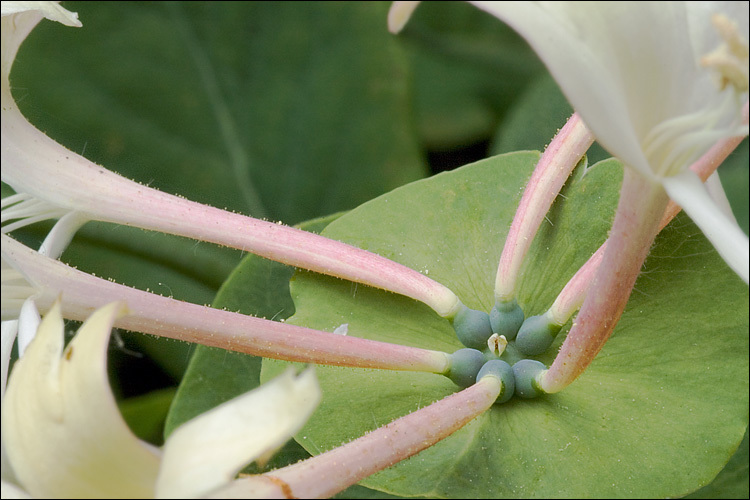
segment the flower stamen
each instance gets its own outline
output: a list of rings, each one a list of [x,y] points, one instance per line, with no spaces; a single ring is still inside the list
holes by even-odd
[[[3,198],[0,207],[2,210],[1,215],[2,229],[2,233],[6,234],[15,230],[41,221],[60,218],[70,211],[68,210],[26,194],[22,193],[13,195]],[[15,222],[6,223],[10,220]]]
[[[710,108],[703,108],[691,113],[665,120],[650,130],[642,142],[644,154],[657,175],[670,176],[684,170],[685,166],[693,163],[701,154],[718,140],[747,134],[747,125],[742,123],[740,109],[737,99],[737,94],[727,92],[720,105]],[[726,116],[735,116],[730,122],[726,124]]]
[[[700,64],[704,67],[716,70],[719,77],[717,81],[720,90],[724,90],[730,84],[738,94],[748,91],[748,56],[749,52],[747,40],[742,36],[736,24],[722,14],[713,14],[712,23],[724,42],[713,51],[700,59]]]

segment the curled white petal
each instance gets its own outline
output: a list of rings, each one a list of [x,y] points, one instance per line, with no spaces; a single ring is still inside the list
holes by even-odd
[[[320,390],[313,370],[309,369],[297,376],[290,370],[256,389],[223,404],[182,425],[171,434],[165,444],[162,465],[157,484],[157,498],[179,498],[204,496],[230,483],[244,466],[256,459],[276,450],[301,428],[320,401]]]
[[[719,138],[741,133],[735,122],[740,108],[729,89],[722,91],[716,87],[712,73],[697,62],[703,54],[693,51],[706,50],[717,41],[716,30],[711,27],[711,15],[697,2],[640,2],[636,4],[619,2],[471,2],[509,24],[527,39],[545,63],[572,105],[606,148],[625,163],[648,177],[671,175],[685,168]],[[737,29],[747,38],[747,2],[735,2],[737,9],[716,2],[729,15],[743,19]]]
[[[59,22],[65,25],[75,27],[81,27],[82,25],[78,18],[78,14],[67,10],[60,6],[58,2],[46,1],[2,1],[1,14],[4,16],[30,11],[37,11],[46,18],[50,20]]]
[[[750,278],[749,261],[750,257],[748,237],[743,232],[736,223],[727,216],[712,199],[707,190],[695,173],[687,171],[680,174],[663,179],[662,184],[671,198],[680,205],[713,244],[719,253],[733,270],[747,283]]]
[[[64,350],[64,326],[58,304],[44,317],[36,336],[27,349],[26,354],[14,365],[2,405],[2,432],[3,442],[12,469],[23,488],[35,497],[152,497],[159,464],[159,452],[135,437],[122,419],[109,386],[106,368],[106,355],[112,323],[122,310],[122,303],[113,303],[98,310],[85,322],[69,345]]]
[[[737,225],[737,221],[732,210],[731,205],[721,182],[718,171],[714,171],[709,177],[704,184],[709,194],[719,209],[733,222]]]
[[[19,47],[29,33],[43,17],[60,22],[68,26],[79,27],[81,26],[77,13],[70,12],[60,6],[55,2],[26,2],[2,1],[2,31],[1,35],[2,49],[0,58],[4,92],[8,84],[9,73]],[[5,102],[3,104],[5,110]]]
[[[58,259],[70,243],[74,235],[83,225],[89,221],[88,217],[76,211],[72,211],[67,213],[61,217],[48,234],[40,247],[39,252],[41,254],[54,259]]]

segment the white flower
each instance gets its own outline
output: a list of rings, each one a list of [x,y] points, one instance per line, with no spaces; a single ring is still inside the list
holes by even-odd
[[[525,38],[545,63],[573,107],[608,151],[652,182],[660,184],[704,232],[730,266],[748,282],[748,239],[737,225],[723,214],[688,167],[719,139],[748,134],[748,126],[742,124],[741,108],[747,98],[748,82],[748,2],[470,2],[507,23]],[[391,16],[393,30],[403,25],[405,16],[415,8],[413,2],[395,2]]]
[[[290,371],[257,389],[216,407],[175,430],[161,451],[136,438],[122,418],[108,384],[106,358],[110,330],[117,316],[123,313],[123,303],[112,303],[96,311],[83,325],[68,346],[64,348],[64,327],[58,304],[45,316],[34,339],[11,373],[2,407],[2,432],[4,444],[17,485],[4,481],[3,489],[20,487],[33,497],[195,497],[221,493],[221,487],[230,485],[241,468],[255,459],[263,458],[286,442],[302,426],[319,402],[320,392],[314,373],[309,369],[297,377]]]

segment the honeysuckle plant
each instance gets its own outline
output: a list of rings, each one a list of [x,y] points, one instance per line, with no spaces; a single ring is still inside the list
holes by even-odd
[[[305,384],[270,384],[197,417],[171,434],[164,448],[164,459],[129,433],[107,388],[104,351],[115,316],[129,316],[135,323],[122,325],[130,329],[243,350],[242,343],[254,354],[347,365],[438,371],[456,379],[449,354],[381,343],[389,352],[380,351],[376,343],[198,306],[128,288],[77,271],[56,260],[74,234],[87,220],[108,217],[123,223],[138,223],[119,207],[126,199],[118,195],[130,193],[147,219],[154,217],[149,204],[164,198],[162,194],[125,180],[72,154],[27,123],[14,106],[8,82],[9,64],[5,64],[3,102],[3,179],[22,192],[4,199],[3,222],[14,220],[2,228],[4,233],[47,218],[60,219],[36,253],[3,234],[3,318],[19,324],[18,304],[42,306],[53,319],[41,325],[35,347],[14,370],[9,393],[3,401],[4,450],[8,449],[9,462],[4,461],[4,492],[11,494],[18,484],[33,496],[144,496],[189,497],[226,494],[219,488],[232,480],[241,466],[279,446],[307,418],[318,398],[312,375],[305,376]],[[331,458],[324,457],[298,471],[280,471],[270,479],[245,478],[234,494],[267,497],[271,491],[319,492],[329,495],[445,437],[492,404],[503,388],[499,378],[491,376],[474,389],[428,411],[342,449]],[[301,239],[293,243],[293,253],[305,261],[304,241],[309,237],[365,259],[350,259],[339,251],[332,259],[323,249],[312,267],[328,271],[327,258],[333,268],[348,259],[351,272],[360,273],[372,258],[409,274],[404,283],[432,283],[449,301],[446,316],[460,303],[449,290],[409,269],[369,253],[290,228],[276,229],[273,224],[245,218],[245,222],[274,231],[264,236],[266,244],[277,245],[287,233]],[[8,6],[4,13],[3,55],[11,61],[21,41],[43,15],[57,21],[59,14],[73,26],[77,17],[53,4]],[[106,306],[87,321],[63,357],[69,362],[77,352],[70,376],[58,366],[63,343],[61,309],[67,318],[83,320],[91,309],[107,302],[113,296],[134,309],[117,315],[115,306]],[[14,330],[36,332],[34,326],[11,324],[3,332],[3,388]],[[406,440],[391,437],[424,418],[446,422]],[[68,167],[79,180],[89,174],[91,199],[74,196],[79,188],[64,176]],[[337,459],[351,461],[365,449],[371,460],[347,473],[339,471]],[[156,212],[163,214],[171,202],[185,209],[212,210],[172,196]],[[48,159],[57,154],[74,160],[41,172],[37,165],[53,165]],[[247,342],[237,335],[244,330],[262,334]],[[222,458],[205,455],[207,446],[222,453]],[[357,362],[357,350],[376,364]],[[59,406],[51,412],[39,410],[50,402]],[[458,403],[460,411],[447,411],[442,407]],[[421,362],[412,355],[421,352],[427,355]],[[228,212],[213,211],[221,217],[234,216]],[[210,214],[200,219],[213,226]],[[42,174],[30,182],[27,173]],[[207,311],[202,327],[196,320]],[[37,429],[53,429],[52,437]],[[271,253],[282,261],[284,251]],[[43,179],[52,177],[45,190]],[[321,482],[320,474],[333,477]],[[61,296],[62,304],[50,301]],[[232,446],[240,455],[227,451]],[[300,406],[300,396],[308,402]],[[102,403],[107,411],[97,410]]]
[[[58,297],[63,317],[81,320],[113,300],[127,303],[128,314],[113,321],[121,328],[223,348],[197,347],[184,377],[173,361],[189,357],[165,343],[140,343],[139,349],[172,349],[160,363],[183,380],[166,413],[165,451],[196,416],[289,373],[288,361],[314,362],[323,395],[319,408],[283,451],[232,479],[244,456],[223,477],[218,495],[326,497],[359,480],[364,487],[351,494],[447,497],[500,496],[681,496],[711,481],[727,463],[747,427],[747,289],[685,216],[679,214],[654,241],[632,242],[651,254],[609,342],[598,311],[594,338],[566,350],[586,361],[569,364],[555,350],[585,329],[578,326],[592,296],[606,300],[623,293],[594,291],[589,282],[617,271],[602,255],[622,247],[617,229],[632,171],[655,187],[676,171],[646,176],[606,139],[606,130],[569,94],[578,114],[547,115],[530,126],[517,117],[532,116],[532,88],[546,76],[524,43],[508,28],[467,4],[423,4],[398,38],[385,32],[385,4],[154,4],[141,8],[64,4],[80,12],[86,28],[68,31],[44,22],[21,48],[12,75],[9,66],[23,36],[3,25],[3,177],[17,193],[3,198],[3,234],[3,257],[3,319],[17,318],[22,302],[48,312]],[[690,144],[677,163],[706,179],[737,145],[748,124],[735,71],[743,29],[718,20],[705,63],[713,87],[695,85],[696,101],[715,114],[716,124],[699,114],[687,125],[719,130],[695,137],[673,129],[644,156],[650,162],[671,160],[657,148]],[[492,134],[498,122],[499,155],[420,182],[403,185],[425,174],[419,151],[424,143],[449,147]],[[582,14],[614,56],[627,38],[627,23],[643,13],[609,19],[596,5]],[[547,56],[533,39],[543,32],[574,66],[588,52],[561,29],[523,30],[508,18],[547,63]],[[166,232],[251,251],[238,265],[237,253],[126,229],[113,223]],[[577,79],[596,105],[607,92],[605,64]],[[194,203],[150,188],[151,184],[202,202],[293,223],[323,236]],[[647,218],[654,236],[674,215],[663,196]],[[583,156],[594,138],[622,160],[598,161]],[[541,384],[558,363],[572,384],[559,391]],[[25,120],[23,114],[65,117],[64,125],[35,116],[49,137]],[[516,338],[503,313],[527,315]],[[640,48],[661,40],[656,16]],[[728,105],[702,95],[725,84]],[[337,276],[344,281],[294,269],[258,256]],[[59,219],[48,236],[35,231],[46,218]],[[103,241],[117,252],[96,262],[103,249],[87,250]],[[382,192],[389,192],[345,214],[313,219],[358,205]],[[86,156],[144,183],[133,182],[89,161]],[[541,130],[539,143],[511,142]],[[162,58],[143,73],[138,68],[157,52]],[[7,327],[35,333],[35,320]],[[173,475],[202,479],[178,464]],[[664,85],[663,74],[647,72],[649,83]],[[51,89],[67,98],[36,101]],[[181,495],[206,495],[186,482]],[[137,161],[141,144],[158,146]],[[390,14],[405,22],[402,2]],[[526,332],[540,316],[544,321],[530,337]],[[32,449],[15,443],[15,457]],[[16,42],[8,60],[6,36]],[[161,297],[145,290],[162,289],[172,297]],[[566,81],[550,66],[567,95]],[[691,27],[707,25],[691,14]],[[126,249],[142,257],[115,255]]]

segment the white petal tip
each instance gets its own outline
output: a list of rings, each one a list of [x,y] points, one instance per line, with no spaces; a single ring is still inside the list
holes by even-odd
[[[5,16],[30,11],[38,11],[47,19],[72,27],[82,27],[82,23],[79,21],[77,13],[68,11],[62,7],[56,2],[25,2],[3,1],[1,15]]]
[[[420,2],[418,1],[394,1],[390,9],[388,15],[388,28],[391,33],[396,34],[400,32],[403,28]]]
[[[748,238],[735,222],[725,215],[710,196],[708,192],[696,174],[691,171],[686,171],[674,176],[663,178],[662,184],[671,198],[690,216],[693,221],[703,232],[726,262],[747,284],[750,277],[750,246]]]

